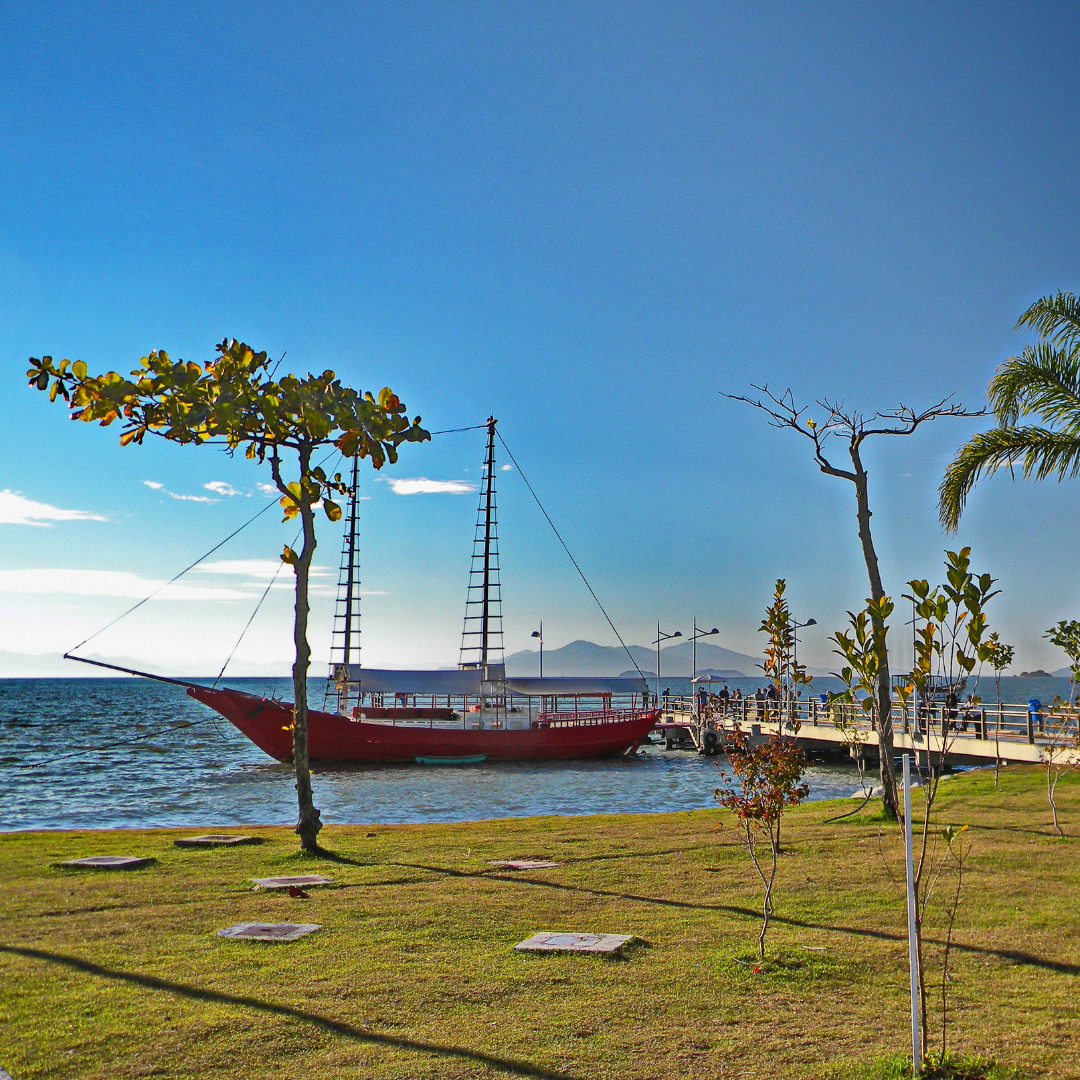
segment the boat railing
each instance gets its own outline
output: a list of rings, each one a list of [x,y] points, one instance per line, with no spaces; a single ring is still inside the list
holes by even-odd
[[[532,722],[532,728],[566,727],[596,725],[628,721],[642,715],[642,711],[633,709],[611,709],[605,710],[549,713],[540,713]]]

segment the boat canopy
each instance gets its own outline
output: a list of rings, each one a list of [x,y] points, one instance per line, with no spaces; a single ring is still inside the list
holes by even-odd
[[[514,677],[492,681],[483,680],[481,669],[413,670],[398,670],[363,668],[357,665],[348,665],[350,682],[359,683],[363,692],[479,696],[483,693],[507,693],[523,696],[593,696],[643,693],[646,689],[645,678],[570,677],[520,678]]]
[[[381,693],[405,693],[479,696],[482,692],[482,673],[479,669],[413,670],[398,670],[363,668],[357,665],[349,665],[349,681],[359,683],[363,691]]]
[[[642,693],[648,688],[644,678],[627,678],[582,676],[572,677],[520,678],[511,676],[505,680],[506,687],[512,693],[525,696],[595,696],[612,694],[616,695]]]

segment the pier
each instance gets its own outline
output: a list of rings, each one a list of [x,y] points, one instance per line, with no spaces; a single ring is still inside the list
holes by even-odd
[[[936,703],[919,708],[917,716],[894,703],[892,715],[894,751],[921,751],[938,757],[944,744],[948,765],[984,764],[995,759],[1019,763],[1042,763],[1050,752],[1060,763],[1080,762],[1077,709],[1036,709],[1014,704],[994,704],[948,710]],[[848,704],[826,704],[815,698],[760,702],[752,698],[731,702],[723,708],[711,703],[699,712],[693,698],[669,696],[662,699],[662,718],[657,727],[670,748],[693,748],[704,754],[722,753],[725,741],[737,730],[754,740],[783,732],[811,752],[877,759],[878,737],[864,711]]]

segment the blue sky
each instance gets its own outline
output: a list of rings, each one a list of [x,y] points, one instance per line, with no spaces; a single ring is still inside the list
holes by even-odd
[[[825,637],[866,594],[848,484],[818,474],[801,442],[719,395],[763,380],[807,398],[826,394],[868,411],[956,394],[978,406],[995,365],[1023,347],[1014,320],[1036,296],[1077,287],[1080,69],[1075,62],[1080,13],[1074,4],[594,3],[10,4],[0,9],[0,356],[6,420],[0,428],[0,490],[93,519],[29,519],[1,499],[0,650],[43,653],[69,646],[122,609],[144,582],[167,578],[255,511],[263,472],[210,449],[118,448],[115,433],[72,423],[24,384],[25,358],[48,353],[124,370],[152,347],[200,361],[227,335],[280,355],[296,370],[333,368],[363,390],[388,384],[434,429],[480,423],[491,412],[629,641],[649,642],[656,619],[685,632],[695,614],[735,650],[757,652],[755,628],[776,576],[787,577],[797,614],[819,619],[801,652],[811,664],[831,663]],[[954,447],[981,422],[955,419],[870,452],[874,523],[889,589],[938,572],[945,543],[972,544],[976,566],[1002,579],[990,618],[1018,648],[1018,667],[1064,662],[1039,636],[1053,620],[1080,616],[1076,535],[1080,485],[991,481],[978,490],[955,542],[941,536],[933,493]],[[456,662],[475,503],[474,494],[396,494],[386,478],[476,482],[483,443],[475,431],[407,449],[394,471],[364,478],[365,660],[389,666]],[[613,640],[513,472],[500,473],[507,647],[523,647],[541,617],[551,646],[580,637]],[[100,652],[211,663],[226,654],[264,580],[260,565],[229,563],[96,640]],[[289,657],[288,591],[275,590],[240,656],[274,662]],[[273,560],[289,530],[270,512],[215,560]],[[331,576],[318,591],[314,642],[325,653]],[[318,562],[336,569],[340,535],[324,527]]]

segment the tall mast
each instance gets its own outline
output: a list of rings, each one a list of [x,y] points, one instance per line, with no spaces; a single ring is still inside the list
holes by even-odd
[[[495,486],[495,454],[496,420],[490,416],[487,423],[488,435],[473,551],[459,664],[463,668],[486,668],[490,665],[501,663],[503,658],[503,643],[497,509]]]
[[[486,475],[485,490],[485,515],[483,577],[483,599],[481,633],[481,666],[486,670],[489,660],[489,635],[491,608],[491,594],[492,516],[494,496],[494,463],[495,419],[488,417],[488,439],[485,466]]]
[[[353,457],[351,487],[352,492],[349,503],[349,520],[345,550],[348,555],[349,572],[347,578],[345,597],[345,618],[343,648],[343,662],[347,665],[353,662],[353,642],[355,637],[356,665],[360,664],[359,647],[359,613],[357,609],[359,579],[358,540],[358,499],[357,494],[359,457]],[[357,625],[354,631],[354,618]]]
[[[360,615],[360,555],[358,509],[358,490],[359,458],[353,458],[351,477],[351,489],[343,538],[337,597],[331,647],[331,681],[327,687],[327,695],[336,686],[340,707],[344,708],[347,698],[350,665],[359,666],[361,658]]]

